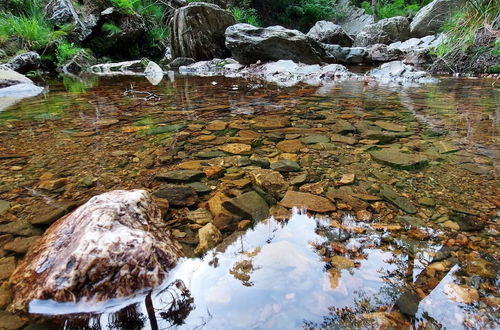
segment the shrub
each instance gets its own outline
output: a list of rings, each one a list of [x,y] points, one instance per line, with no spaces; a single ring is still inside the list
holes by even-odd
[[[377,18],[380,19],[388,18],[396,16],[405,16],[409,14],[414,14],[420,9],[424,6],[431,2],[433,0],[378,0],[376,6]],[[371,1],[364,1],[358,4],[355,0],[355,4],[356,4],[363,8],[367,13],[372,15],[374,14],[371,5]]]
[[[256,26],[260,26],[262,25],[259,18],[256,10],[250,7],[250,0],[240,0],[235,2],[235,6],[230,9],[231,12],[235,19],[239,23],[247,23]]]
[[[69,41],[62,40],[57,43],[56,54],[57,63],[60,65],[64,64],[66,62],[75,56],[82,49],[73,43],[67,42]]]

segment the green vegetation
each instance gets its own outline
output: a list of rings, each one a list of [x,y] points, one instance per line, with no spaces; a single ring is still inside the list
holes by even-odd
[[[57,43],[56,53],[56,57],[58,65],[62,65],[63,64],[75,56],[82,49],[73,43],[63,40],[62,40]]]
[[[230,8],[230,10],[235,19],[239,23],[247,23],[256,26],[260,26],[262,25],[258,16],[256,9],[250,7],[250,0],[241,0],[236,2],[234,7]]]
[[[119,34],[121,31],[120,27],[119,27],[112,23],[104,23],[102,27],[101,28],[102,31],[107,33],[108,37],[112,37]]]
[[[396,16],[405,16],[410,14],[414,14],[420,9],[424,6],[431,2],[433,0],[378,0],[375,9],[377,18],[380,19],[388,18]],[[369,14],[373,15],[373,9],[371,1],[354,1],[354,3],[361,7]]]
[[[453,71],[476,71],[481,68],[479,71],[495,71],[495,66],[490,63],[494,61],[494,57],[500,56],[500,41],[493,30],[493,27],[500,11],[500,2],[496,0],[468,0],[467,5],[450,17],[443,27],[443,31],[448,37],[445,43],[432,50],[432,54]],[[460,65],[468,66],[459,68]],[[465,64],[461,62],[470,62]]]
[[[4,41],[11,37],[16,37],[20,39],[24,48],[38,50],[45,48],[50,42],[55,40],[62,35],[64,35],[64,31],[54,31],[53,27],[47,20],[42,11],[42,6],[39,0],[27,0],[21,1],[13,1],[4,9],[0,10],[0,41]]]
[[[294,27],[305,31],[312,27],[318,20],[331,20],[338,19],[343,15],[335,9],[335,5],[336,1],[328,0],[275,0],[270,5],[274,13],[277,13],[277,22],[289,27]]]

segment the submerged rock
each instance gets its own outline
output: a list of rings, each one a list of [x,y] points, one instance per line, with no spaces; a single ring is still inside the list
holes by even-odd
[[[314,195],[313,194],[293,191],[288,191],[283,198],[279,204],[287,208],[291,208],[296,207],[300,209],[302,208],[311,211],[321,213],[331,212],[336,210],[335,205],[329,200],[323,197]]]
[[[0,65],[0,111],[1,111],[25,98],[36,96],[43,92],[43,88],[37,86],[28,78],[5,65]]]
[[[393,204],[404,211],[410,214],[414,214],[417,213],[417,209],[408,198],[400,195],[395,191],[387,184],[382,184],[381,187],[380,194],[384,199]]]
[[[244,217],[248,219],[252,219],[256,221],[260,221],[266,219],[269,215],[269,208],[266,202],[259,194],[254,191],[251,191],[229,200],[222,203],[222,206],[234,214]]]
[[[435,83],[439,81],[435,78],[434,78],[428,73],[424,71],[419,71],[414,67],[410,65],[405,64],[401,61],[393,61],[386,63],[382,64],[381,66],[370,71],[367,75],[375,78],[380,81],[390,83],[390,82],[401,83]]]
[[[287,29],[281,26],[272,26],[264,28],[256,27],[249,24],[236,24],[227,28],[226,33],[226,45],[236,60],[243,64],[250,64],[255,63],[259,60],[264,61],[290,60],[310,64],[321,63],[325,54],[323,49],[318,42],[299,31]]]
[[[10,279],[14,293],[12,310],[25,310],[32,299],[50,299],[60,302],[72,302],[80,300],[98,302],[113,298],[127,297],[138,291],[158,286],[165,279],[168,272],[176,263],[177,259],[182,255],[181,248],[171,237],[162,220],[160,210],[146,191],[140,190],[125,191],[117,190],[94,197],[68,216],[61,219],[49,228],[35,245],[31,247],[25,258],[19,265]]]
[[[227,27],[235,24],[235,20],[230,13],[216,5],[207,3],[195,2],[176,10],[172,19],[171,38],[172,54],[174,58],[179,57],[187,57],[196,60],[209,60],[215,58],[222,58],[227,57],[229,53],[224,44],[224,34]]]
[[[426,166],[428,162],[427,158],[418,154],[413,154],[405,153],[392,149],[388,148],[370,152],[370,155],[377,161],[395,168],[411,170],[412,169],[417,169]]]

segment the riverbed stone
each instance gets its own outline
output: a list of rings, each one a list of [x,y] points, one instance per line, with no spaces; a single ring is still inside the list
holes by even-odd
[[[286,140],[279,142],[276,146],[276,148],[283,152],[290,153],[295,153],[299,151],[300,151],[300,149],[304,148],[304,144],[299,140],[295,139],[297,140]]]
[[[449,142],[445,141],[437,141],[433,143],[435,144],[434,145],[437,149],[439,153],[443,154],[455,152],[460,150],[460,148]]]
[[[13,240],[13,241],[6,243],[3,247],[4,250],[9,251],[16,252],[14,253],[24,254],[27,252],[29,248],[40,236],[34,236],[30,237],[18,237]]]
[[[232,213],[240,216],[244,218],[251,219],[255,221],[260,221],[266,219],[269,215],[269,209],[268,205],[264,199],[260,195],[254,191],[250,191],[239,196],[223,202],[222,206]]]
[[[313,144],[324,143],[328,143],[330,142],[330,138],[328,136],[324,135],[309,135],[299,140],[303,143],[307,145]]]
[[[236,143],[230,143],[219,147],[219,149],[230,154],[239,155],[248,155],[252,153],[252,146],[248,144]]]
[[[423,156],[418,154],[413,154],[405,153],[391,148],[382,149],[370,152],[370,154],[375,160],[379,162],[396,168],[409,170],[416,169],[426,166],[428,162],[427,158]]]
[[[23,326],[25,326],[28,321],[28,319],[19,315],[11,313],[4,311],[0,311],[0,324],[2,328],[0,329],[11,330],[15,330],[23,328]]]
[[[254,128],[261,129],[276,129],[288,127],[290,125],[289,118],[285,116],[267,115],[269,116],[260,116],[256,118],[255,117],[255,122],[253,125]]]
[[[10,208],[10,204],[9,202],[4,200],[0,200],[0,215],[9,210]]]
[[[213,248],[223,240],[223,236],[217,227],[211,223],[208,223],[198,231],[199,239],[199,243],[195,250],[195,254],[200,255]]]
[[[202,208],[198,208],[197,210],[191,211],[186,214],[186,218],[191,221],[197,224],[201,225],[205,225],[211,222],[212,222],[213,218],[212,214],[207,210]]]
[[[167,276],[169,270],[175,266],[177,260],[182,254],[182,248],[173,240],[161,216],[161,212],[154,202],[150,194],[143,190],[118,190],[95,196],[63,220],[53,224],[30,250],[17,267],[10,280],[14,295],[11,309],[15,311],[26,310],[30,301],[34,299],[52,299],[59,302],[71,302],[83,299],[89,302],[100,302],[113,298],[128,297],[139,291],[159,286]]]
[[[314,195],[309,193],[300,192],[292,191],[287,191],[284,197],[279,204],[287,208],[291,208],[296,207],[300,209],[302,208],[313,212],[324,213],[335,211],[336,209],[335,205],[329,200],[323,197]]]
[[[172,170],[174,171],[169,171],[164,173],[160,173],[156,174],[155,179],[159,181],[176,182],[187,182],[194,181],[204,176],[204,174],[202,171],[192,170]]]
[[[58,203],[56,207],[49,205],[43,208],[38,212],[29,218],[30,223],[36,225],[49,225],[51,224],[80,205],[82,204],[78,202],[68,201],[66,202]]]
[[[33,226],[25,219],[20,219],[12,222],[0,225],[0,234],[12,234],[18,236],[34,236],[39,235],[43,232],[41,229]]]
[[[273,163],[270,165],[271,169],[272,169],[279,172],[296,172],[301,170],[301,169],[300,165],[296,162],[288,159],[283,159]]]
[[[16,267],[16,258],[11,256],[12,257],[8,257],[0,258],[0,281],[7,280],[11,275],[14,271]]]
[[[405,132],[407,127],[400,125],[390,122],[378,120],[374,122],[374,126],[375,125],[385,130],[397,132]]]
[[[475,256],[468,259],[465,268],[466,273],[470,275],[470,276],[477,275],[481,277],[488,278],[495,278],[497,272],[494,264],[482,258],[476,257]]]
[[[393,204],[404,211],[408,213],[413,214],[417,212],[416,208],[409,199],[399,194],[395,191],[387,184],[381,184],[380,194],[384,199]]]
[[[167,184],[159,187],[153,194],[155,196],[161,198],[167,199],[170,205],[175,206],[191,206],[195,204],[198,200],[198,196],[195,190],[191,187],[187,185],[179,185]]]
[[[280,196],[282,194],[287,190],[289,186],[283,177],[280,172],[268,169],[260,169],[249,172],[249,174],[253,183],[263,189],[268,193],[276,197]]]

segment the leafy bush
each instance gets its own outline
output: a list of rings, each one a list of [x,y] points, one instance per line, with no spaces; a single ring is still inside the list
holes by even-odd
[[[409,14],[414,14],[424,6],[431,2],[433,0],[378,0],[376,6],[377,18],[381,19],[388,18],[396,16],[405,16]],[[369,14],[373,15],[373,9],[370,1],[364,1],[358,4],[355,0],[355,3],[365,10]]]
[[[239,23],[247,23],[256,26],[260,26],[262,25],[258,16],[257,9],[251,8],[250,4],[250,0],[240,0],[235,2],[233,7],[230,10],[235,19]]]
[[[62,40],[57,43],[56,54],[57,63],[60,65],[64,64],[66,62],[75,56],[82,49],[73,43],[67,42],[69,41]]]
[[[113,6],[118,9],[126,13],[133,14],[142,1],[139,0],[111,0]]]
[[[276,0],[269,4],[272,11],[276,16],[278,23],[288,27],[293,27],[305,31],[312,27],[318,20],[332,20],[341,18],[341,13],[335,9],[336,0]]]

